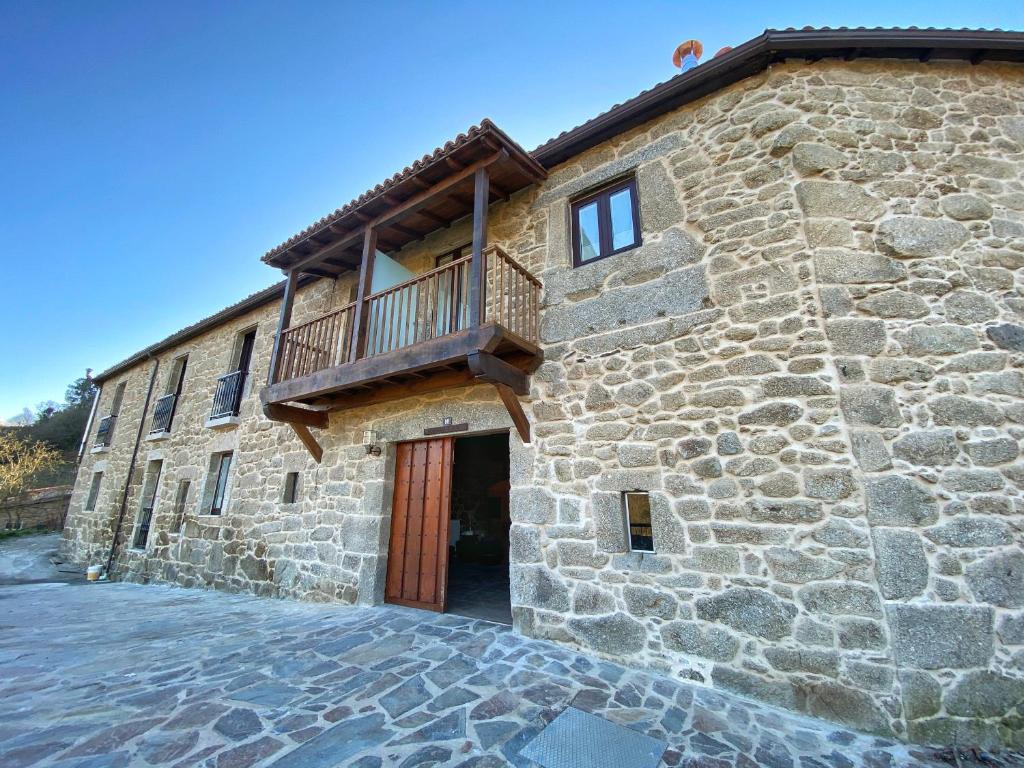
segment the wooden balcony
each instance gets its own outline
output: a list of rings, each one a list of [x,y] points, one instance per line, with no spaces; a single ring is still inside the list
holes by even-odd
[[[523,440],[529,443],[529,425],[517,396],[528,393],[528,375],[542,359],[537,342],[541,283],[503,251],[487,244],[488,206],[546,177],[545,170],[495,125],[486,120],[265,255],[264,260],[288,274],[267,386],[260,392],[265,416],[288,423],[319,462],[323,452],[309,429],[329,426],[327,411],[342,410],[482,381],[494,384]],[[377,244],[391,252],[472,214],[471,255],[374,294],[371,290]],[[298,325],[290,324],[293,302],[300,273],[332,278],[358,268],[355,302]]]
[[[541,282],[501,249],[495,246],[484,249],[480,296],[481,317],[474,324],[470,307],[471,256],[465,257],[363,298],[364,334],[356,333],[357,301],[282,331],[271,385],[263,393],[264,404],[300,403],[317,409],[344,410],[439,389],[499,379],[519,395],[527,391],[526,375],[539,364],[538,323]]]

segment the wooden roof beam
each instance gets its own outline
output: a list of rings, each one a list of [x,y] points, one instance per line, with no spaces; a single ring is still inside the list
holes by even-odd
[[[433,198],[444,195],[452,188],[473,176],[478,168],[485,168],[500,160],[509,157],[508,150],[502,149],[463,168],[459,171],[403,201],[400,205],[367,221],[359,228],[346,237],[321,249],[302,257],[287,268],[303,272],[307,272],[325,257],[346,249],[361,238],[366,228],[381,228],[408,215],[416,213]],[[358,210],[352,213],[366,215]]]

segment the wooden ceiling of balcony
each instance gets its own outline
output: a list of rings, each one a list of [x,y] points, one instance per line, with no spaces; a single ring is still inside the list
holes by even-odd
[[[488,167],[490,183],[490,203],[507,198],[516,192],[547,177],[545,170],[493,123],[485,120],[481,124],[313,225],[268,253],[262,260],[284,270],[296,268],[305,273],[331,277],[359,267],[363,235],[368,227],[376,229],[378,246],[383,252],[393,252],[472,213],[475,169],[482,166]]]

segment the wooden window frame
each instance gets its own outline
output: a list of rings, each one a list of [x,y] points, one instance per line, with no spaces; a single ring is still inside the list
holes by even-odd
[[[634,546],[629,505],[629,496],[645,496],[648,500],[648,512],[650,516],[650,495],[649,491],[634,490],[622,492],[622,506],[625,524],[626,528],[627,542],[630,552],[645,554],[656,554],[656,547],[653,526],[653,516],[651,516],[651,549],[639,549]]]
[[[581,267],[642,246],[642,236],[639,209],[639,198],[636,177],[631,175],[624,178],[617,179],[595,190],[591,190],[570,202],[570,217],[572,261],[573,268]],[[612,248],[612,227],[609,197],[628,188],[631,193],[631,208],[633,224],[633,242],[616,250]],[[579,213],[580,209],[597,201],[599,245],[602,254],[589,260],[581,260]]]

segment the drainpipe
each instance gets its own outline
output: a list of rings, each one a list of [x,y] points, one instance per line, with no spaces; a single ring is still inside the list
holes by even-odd
[[[78,455],[77,461],[80,466],[83,457],[94,420],[94,418],[98,408],[98,404],[102,395],[102,384],[96,391],[82,438]]]
[[[107,578],[109,579],[119,535],[121,531],[126,511],[131,482],[134,474],[136,461],[144,430],[147,415],[159,367],[159,360],[154,360],[153,366],[143,409],[122,496],[120,508],[105,571]],[[152,359],[152,355],[148,356]]]

